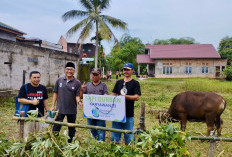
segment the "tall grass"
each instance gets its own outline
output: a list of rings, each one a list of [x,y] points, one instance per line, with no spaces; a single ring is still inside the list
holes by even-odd
[[[200,91],[206,91],[210,92],[223,93],[228,94],[228,93],[232,94],[232,82],[227,81],[223,81],[211,79],[187,79],[183,85],[183,87],[185,90]]]
[[[227,101],[227,105],[232,103],[232,82],[212,79],[200,78],[178,79],[156,79],[152,78],[150,79],[140,81],[141,88],[142,92],[142,95],[140,100],[145,102],[150,106],[155,106],[160,107],[168,105],[166,104],[170,105],[172,98],[177,94],[181,92],[188,91],[197,91],[214,92],[218,94],[223,96]]]

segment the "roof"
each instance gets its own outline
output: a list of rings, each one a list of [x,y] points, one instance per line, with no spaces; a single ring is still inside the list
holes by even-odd
[[[146,45],[146,49],[149,49],[150,54],[150,58],[155,59],[174,59],[187,58],[191,59],[198,58],[221,58],[219,54],[215,49],[212,44],[187,44],[185,45]]]
[[[17,29],[5,24],[1,22],[0,23],[0,29],[2,29],[6,31],[10,31],[12,33],[18,34],[18,33],[23,35],[24,33],[25,35],[27,34]]]
[[[136,61],[138,63],[154,63],[154,62],[150,57],[149,55],[143,54],[137,54]]]

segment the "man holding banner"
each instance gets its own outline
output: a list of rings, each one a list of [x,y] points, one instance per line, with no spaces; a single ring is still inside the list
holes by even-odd
[[[139,82],[131,78],[134,71],[134,67],[133,64],[129,63],[127,63],[123,65],[123,69],[124,79],[118,80],[115,85],[112,95],[116,95],[125,96],[126,102],[126,121],[125,123],[119,122],[112,122],[112,128],[118,129],[129,130],[133,130],[134,126],[134,101],[138,101],[141,94],[140,86]],[[111,134],[111,141],[113,142],[120,143],[121,139],[121,133],[113,132]],[[124,134],[125,144],[129,144],[132,140],[133,142],[133,134]]]
[[[108,95],[108,90],[106,84],[100,81],[101,75],[101,69],[99,68],[95,69],[94,68],[91,72],[91,76],[92,82],[88,82],[87,84],[83,83],[80,93],[80,97],[83,98],[83,92],[84,94],[103,95]],[[101,130],[91,129],[91,132],[94,138],[100,141],[105,141],[105,131]],[[87,117],[87,121],[88,125],[91,125],[105,127],[106,125],[105,120],[96,119],[88,118]],[[88,104],[83,104],[86,105]]]

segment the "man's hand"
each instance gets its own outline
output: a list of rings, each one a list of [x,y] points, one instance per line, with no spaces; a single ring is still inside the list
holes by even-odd
[[[78,103],[82,108],[83,106],[83,102],[79,101]]]
[[[52,111],[56,110],[55,109],[54,105],[52,105],[50,109]]]
[[[81,91],[83,91],[84,92],[87,86],[85,83],[84,81],[81,87]]]
[[[32,102],[33,105],[38,105],[39,104],[39,100],[37,99],[33,99]]]

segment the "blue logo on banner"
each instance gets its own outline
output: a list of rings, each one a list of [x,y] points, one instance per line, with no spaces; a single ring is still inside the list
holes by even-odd
[[[92,109],[92,115],[95,117],[99,117],[99,110],[97,109]]]

